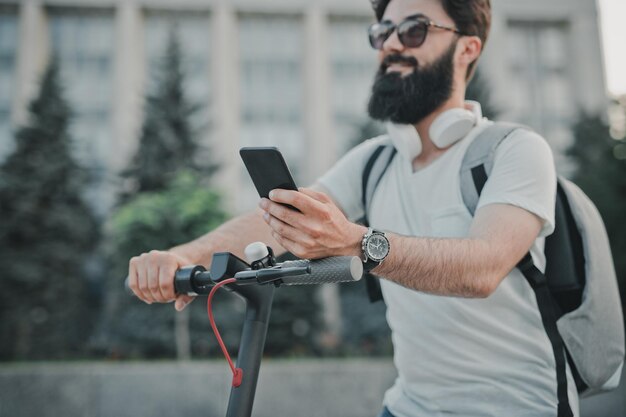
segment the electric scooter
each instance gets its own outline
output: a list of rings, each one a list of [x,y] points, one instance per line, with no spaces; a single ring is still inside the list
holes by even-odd
[[[278,263],[271,248],[260,242],[249,244],[245,251],[247,262],[228,252],[215,253],[209,270],[200,265],[189,266],[180,269],[175,273],[174,283],[176,294],[201,295],[209,295],[209,313],[211,324],[223,351],[226,355],[234,375],[228,404],[226,417],[251,417],[252,410],[263,351],[268,328],[271,309],[275,289],[283,285],[327,284],[359,281],[363,275],[363,263],[357,256],[330,257],[316,260],[294,260]],[[212,319],[210,304],[215,291],[221,287],[234,293],[245,301],[246,309],[236,367],[232,364]]]

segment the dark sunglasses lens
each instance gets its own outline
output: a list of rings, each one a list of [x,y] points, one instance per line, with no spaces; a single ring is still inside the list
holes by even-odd
[[[424,42],[426,38],[428,27],[426,23],[418,20],[409,20],[400,24],[398,31],[398,36],[403,45],[410,48],[415,48],[421,46]]]
[[[383,45],[394,29],[393,25],[383,22],[379,23],[375,23],[370,26],[368,30],[369,41],[372,48],[379,50],[383,48]]]

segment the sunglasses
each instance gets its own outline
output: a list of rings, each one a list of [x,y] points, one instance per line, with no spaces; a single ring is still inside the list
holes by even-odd
[[[381,50],[385,42],[397,28],[398,37],[403,46],[410,48],[415,48],[419,47],[425,42],[429,28],[436,28],[451,31],[463,35],[457,28],[438,24],[421,15],[419,16],[410,16],[397,25],[392,22],[387,20],[375,23],[370,26],[368,30],[369,41],[372,47],[377,50]]]

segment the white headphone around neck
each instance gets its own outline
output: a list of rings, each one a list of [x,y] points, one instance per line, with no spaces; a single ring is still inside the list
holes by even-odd
[[[464,108],[456,108],[445,111],[434,120],[429,129],[429,133],[431,140],[436,147],[441,149],[450,146],[465,137],[476,124],[480,116],[480,104],[468,101],[466,103],[471,110]],[[422,150],[422,143],[418,133],[414,126],[409,124],[399,124],[387,122],[386,127],[393,144],[399,153],[411,161],[420,154]]]

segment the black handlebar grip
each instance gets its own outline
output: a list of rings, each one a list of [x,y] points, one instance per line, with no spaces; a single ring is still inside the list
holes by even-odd
[[[322,284],[359,281],[363,275],[363,264],[362,260],[355,256],[340,256],[338,257],[331,257],[314,260],[303,260],[287,261],[282,264],[282,268],[301,267],[306,266],[310,267],[310,274],[281,278],[284,285],[297,285]]]
[[[198,295],[197,290],[197,283],[193,281],[197,273],[201,273],[206,271],[205,267],[201,265],[193,265],[187,266],[181,268],[176,271],[174,281],[175,293],[178,294],[190,295],[193,296]]]

